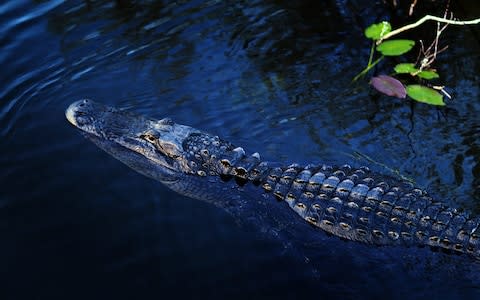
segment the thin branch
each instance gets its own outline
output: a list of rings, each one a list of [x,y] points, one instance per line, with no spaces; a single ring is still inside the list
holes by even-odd
[[[453,25],[470,25],[479,24],[480,22],[480,18],[475,19],[466,21],[453,20],[444,18],[442,18],[430,15],[427,15],[422,18],[416,22],[402,27],[392,31],[381,38],[381,39],[377,40],[377,45],[381,43],[382,41],[400,33],[407,30],[417,27],[427,21],[430,20]]]
[[[437,54],[441,52],[447,48],[448,46],[440,50],[438,50],[438,45],[440,37],[443,31],[447,28],[449,24],[446,24],[442,26],[440,26],[441,22],[437,22],[437,26],[436,35],[434,40],[429,47],[425,50],[422,41],[420,41],[421,43],[421,52],[424,56],[424,57],[421,61],[420,67],[418,72],[420,72],[425,68],[427,68],[435,61]],[[447,11],[445,11],[444,17],[445,19],[447,15]],[[451,15],[449,19],[449,20],[453,20],[453,15]],[[432,48],[434,49],[432,54]]]
[[[417,2],[417,0],[413,0],[410,6],[409,12],[409,16],[411,16],[413,13],[414,7],[416,6]]]

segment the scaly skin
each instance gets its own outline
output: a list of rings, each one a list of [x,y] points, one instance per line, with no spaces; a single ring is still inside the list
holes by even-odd
[[[347,165],[339,167],[323,165],[301,166],[297,165],[283,166],[277,163],[262,162],[258,153],[247,156],[243,149],[212,135],[190,127],[177,124],[169,119],[155,120],[87,100],[81,100],[72,104],[66,111],[67,119],[102,149],[140,173],[160,181],[175,191],[199,199],[221,204],[222,198],[208,185],[219,184],[213,179],[220,178],[224,181],[234,180],[238,186],[251,185],[257,187],[259,195],[272,194],[279,202],[286,202],[295,213],[292,217],[300,217],[317,228],[344,239],[378,245],[429,246],[467,255],[480,259],[480,222],[434,200],[424,190],[414,187],[411,183],[371,172],[367,167],[353,168]]]

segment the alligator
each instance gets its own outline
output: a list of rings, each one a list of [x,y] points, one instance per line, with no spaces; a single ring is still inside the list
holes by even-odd
[[[288,211],[286,217],[312,226],[317,230],[347,240],[382,246],[425,246],[448,253],[462,254],[480,260],[480,219],[471,217],[436,200],[424,190],[415,186],[409,181],[379,174],[366,167],[355,168],[347,164],[339,166],[320,164],[303,165],[296,164],[286,165],[276,162],[263,161],[258,153],[247,155],[244,149],[209,133],[184,125],[177,124],[169,118],[157,120],[86,99],[72,103],[66,110],[67,119],[100,148],[138,172],[161,182],[174,191],[193,198],[204,200],[225,208],[245,204],[249,201],[255,201],[269,208],[269,212],[275,214],[276,210]],[[242,201],[242,192],[246,189],[250,195]],[[231,183],[231,188],[221,188],[225,183]],[[239,197],[226,197],[233,193]]]

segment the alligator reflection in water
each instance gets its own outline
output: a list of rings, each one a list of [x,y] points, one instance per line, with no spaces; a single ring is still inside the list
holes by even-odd
[[[153,120],[87,100],[81,100],[70,105],[66,112],[67,119],[102,149],[140,173],[162,182],[175,191],[191,197],[211,202],[235,215],[241,216],[244,210],[255,209],[254,214],[286,214],[287,206],[308,223],[338,237],[377,245],[430,246],[465,254],[480,259],[480,222],[445,206],[434,200],[424,191],[414,187],[411,183],[372,173],[368,168],[353,168],[348,165],[337,167],[322,165],[299,166],[295,164],[288,166],[262,161],[257,152],[248,157],[243,149],[221,139],[191,127],[177,124],[169,119]],[[235,189],[228,188],[224,181],[235,180]],[[254,193],[247,200],[245,193]],[[258,187],[247,189],[243,187],[252,185]],[[274,203],[273,197],[283,203]],[[293,214],[290,219],[299,218]],[[260,211],[261,206],[268,210]]]

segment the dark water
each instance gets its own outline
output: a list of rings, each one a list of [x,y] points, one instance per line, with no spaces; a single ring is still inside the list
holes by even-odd
[[[451,47],[438,58],[437,67],[454,99],[441,109],[373,94],[365,82],[351,86],[350,81],[365,65],[370,44],[362,38],[363,27],[383,17],[401,22],[416,20],[423,11],[410,20],[401,19],[402,12],[387,9],[381,1],[300,1],[293,4],[288,1],[74,1],[15,1],[0,3],[0,79],[1,191],[0,196],[0,299],[37,299],[112,298],[131,299],[187,297],[204,298],[241,298],[250,297],[370,299],[374,298],[413,299],[419,298],[476,299],[480,296],[480,266],[464,257],[448,256],[425,249],[379,249],[342,241],[320,234],[316,245],[297,245],[295,239],[286,240],[259,233],[253,228],[241,226],[226,213],[206,203],[179,196],[158,183],[137,174],[105,154],[79,135],[65,120],[64,109],[75,100],[86,97],[112,105],[126,107],[157,118],[168,116],[179,122],[213,132],[271,160],[365,164],[380,172],[397,174],[413,179],[446,203],[480,215],[480,35],[478,27],[450,28],[443,41]],[[457,17],[479,17],[479,6],[466,1],[451,6]],[[433,31],[427,25],[418,38]]]

